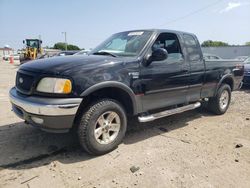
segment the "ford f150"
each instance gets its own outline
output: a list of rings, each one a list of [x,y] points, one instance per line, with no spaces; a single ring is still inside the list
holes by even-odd
[[[59,57],[37,60],[22,65],[17,72],[16,79],[16,85],[10,90],[9,94],[13,109],[16,114],[30,124],[44,130],[54,132],[64,132],[71,129],[77,132],[81,146],[88,152],[95,155],[104,154],[114,149],[121,143],[126,131],[128,118],[132,116],[138,116],[138,122],[146,122],[200,107],[202,101],[206,101],[208,109],[217,114],[222,114],[226,112],[229,106],[232,92],[240,87],[244,72],[243,64],[239,61],[222,60],[218,61],[205,61],[197,37],[191,33],[167,30],[137,30],[118,33],[113,35],[85,56],[77,56]]]

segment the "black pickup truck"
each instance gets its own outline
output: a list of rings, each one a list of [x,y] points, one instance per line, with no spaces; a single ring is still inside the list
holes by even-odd
[[[107,153],[117,147],[124,137],[127,126],[127,119],[133,116],[138,116],[139,122],[146,122],[200,107],[202,102],[206,101],[208,109],[217,114],[222,114],[226,112],[229,106],[231,97],[231,91],[238,89],[241,85],[244,72],[244,68],[241,62],[233,61],[205,61],[197,37],[189,33],[167,30],[137,30],[118,33],[113,35],[85,56],[78,56],[58,57],[38,60],[22,65],[17,72],[15,87],[11,89],[9,94],[14,112],[28,123],[43,130],[54,132],[64,132],[70,130],[76,130],[81,146],[88,152],[95,155]]]

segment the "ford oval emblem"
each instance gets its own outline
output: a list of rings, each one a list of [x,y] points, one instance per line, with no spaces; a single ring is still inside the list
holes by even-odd
[[[19,83],[21,83],[22,85],[23,81],[23,78],[20,77],[19,79]]]

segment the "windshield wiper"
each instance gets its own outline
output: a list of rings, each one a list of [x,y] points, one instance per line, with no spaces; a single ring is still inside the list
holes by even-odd
[[[106,51],[98,51],[100,52],[95,52],[92,54],[97,55],[108,55],[113,57],[117,57],[118,56],[114,54]]]

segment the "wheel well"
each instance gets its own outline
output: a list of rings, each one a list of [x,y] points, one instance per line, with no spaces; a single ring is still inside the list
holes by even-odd
[[[111,87],[107,87],[105,88],[99,89],[89,94],[88,96],[84,97],[84,105],[81,104],[80,108],[82,105],[83,107],[93,102],[104,98],[108,98],[113,99],[121,103],[121,105],[125,108],[126,114],[131,115],[133,115],[134,111],[133,102],[129,94],[125,91],[119,88]]]
[[[232,91],[233,89],[233,79],[229,77],[227,78],[225,78],[222,82],[221,84],[228,84],[230,87]]]

